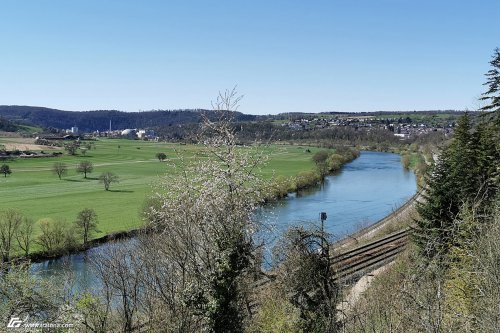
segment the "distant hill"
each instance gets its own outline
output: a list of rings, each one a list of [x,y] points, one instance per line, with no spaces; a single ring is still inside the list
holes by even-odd
[[[19,130],[20,128],[20,126],[9,120],[5,118],[0,116],[0,131],[11,132],[15,132]]]
[[[199,123],[204,113],[213,120],[216,116],[213,110],[172,110],[166,111],[162,110],[139,112],[125,112],[114,110],[82,111],[66,111],[42,107],[24,106],[14,106],[0,105],[0,117],[13,121],[25,124],[40,126],[47,128],[51,127],[61,129],[68,129],[74,126],[78,127],[82,131],[108,130],[111,122],[112,129],[117,130],[129,128],[150,128],[165,125],[171,125],[191,123]],[[234,114],[236,121],[246,121],[255,120],[256,117],[252,115],[246,115],[236,111]]]

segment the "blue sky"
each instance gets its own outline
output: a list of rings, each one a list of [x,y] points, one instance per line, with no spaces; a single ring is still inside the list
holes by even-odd
[[[291,112],[458,109],[477,107],[476,99],[484,90],[485,74],[495,47],[500,47],[500,31],[498,27],[500,1],[397,0],[263,1],[221,1],[31,0],[0,0],[0,104],[35,105],[70,110],[116,109],[126,111],[189,108],[208,108],[219,91],[238,85],[238,91],[245,96],[239,111],[255,114]]]

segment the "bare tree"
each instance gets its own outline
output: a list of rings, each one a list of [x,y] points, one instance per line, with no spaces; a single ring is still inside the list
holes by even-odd
[[[26,217],[23,217],[21,222],[17,230],[16,237],[17,243],[20,249],[24,251],[25,255],[28,256],[33,239],[34,220]]]
[[[82,173],[84,174],[84,178],[87,178],[87,174],[92,172],[93,170],[93,166],[92,162],[88,161],[83,161],[79,163],[76,170],[78,173]]]
[[[62,162],[55,162],[53,165],[52,169],[53,173],[57,175],[61,180],[62,176],[66,175],[68,169],[66,164]]]
[[[39,245],[46,251],[60,250],[60,249],[73,247],[76,243],[76,240],[74,236],[74,230],[72,230],[65,221],[61,220],[43,219],[38,222],[39,224],[40,234],[38,235],[36,240]]]
[[[117,183],[119,182],[119,178],[118,176],[111,172],[105,172],[100,175],[99,178],[100,183],[103,183],[106,191],[108,191],[111,184],[112,183]]]
[[[79,146],[80,145],[76,142],[72,142],[64,145],[65,150],[71,155],[75,155],[77,150]]]
[[[82,236],[84,245],[88,242],[88,240],[92,233],[97,231],[97,216],[96,212],[92,209],[86,208],[78,213],[76,224],[77,229]]]
[[[10,209],[3,212],[0,217],[0,249],[2,253],[2,261],[5,262],[9,261],[16,233],[23,219],[23,215],[18,211]]]
[[[103,292],[107,297],[107,312],[111,311],[109,307],[112,303],[118,313],[118,322],[117,324],[122,332],[133,332],[140,328],[145,324],[140,321],[138,313],[141,309],[141,296],[144,262],[135,255],[135,248],[132,243],[126,247],[113,244],[109,244],[106,250],[92,261],[92,266],[102,282],[103,288]]]

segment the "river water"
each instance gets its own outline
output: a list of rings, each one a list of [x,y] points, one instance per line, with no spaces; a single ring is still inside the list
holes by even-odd
[[[400,156],[396,154],[376,152],[362,152],[358,158],[344,166],[337,174],[326,177],[323,185],[295,194],[263,208],[256,214],[256,218],[264,225],[271,226],[263,230],[258,239],[265,239],[267,244],[271,244],[289,227],[293,225],[302,225],[307,226],[320,224],[320,212],[326,212],[325,230],[336,238],[340,238],[361,228],[374,223],[390,213],[416,193],[416,182],[414,173],[404,170],[400,162]],[[110,245],[105,244],[80,254],[76,254],[57,259],[37,263],[32,265],[32,271],[45,276],[52,276],[64,270],[68,271],[74,275],[75,290],[83,290],[95,286],[96,279],[88,264],[90,258]],[[134,240],[126,240],[123,246]]]

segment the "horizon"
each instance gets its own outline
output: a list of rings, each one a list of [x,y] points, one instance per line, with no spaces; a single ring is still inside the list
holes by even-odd
[[[298,1],[255,2],[249,3],[189,1],[149,2],[88,0],[77,3],[58,0],[43,2],[30,0],[22,2],[6,1],[0,13],[0,40],[5,47],[1,68],[0,105],[35,105],[62,110],[116,110],[126,112],[161,110],[207,109],[220,91],[238,86],[238,92],[245,96],[238,111],[247,114],[262,115],[283,113],[360,112],[376,112],[382,110],[476,110],[480,104],[477,98],[485,91],[483,85],[497,38],[495,22],[500,2],[488,0],[478,4],[427,0],[416,3],[403,0],[363,1],[319,1],[312,5]]]
[[[445,113],[450,112],[481,112],[476,110],[471,110],[463,109],[465,110],[453,109],[428,109],[424,110],[384,110],[362,111],[333,111],[305,112],[283,112],[279,113],[257,114],[243,112],[239,110],[230,110],[233,112],[238,112],[246,115],[259,116],[268,116],[288,114],[326,114],[331,113],[348,114],[381,113],[403,113],[436,112],[441,112]],[[37,108],[41,108],[65,112],[90,112],[111,111],[127,113],[152,112],[167,112],[212,111],[217,111],[213,109],[193,108],[169,109],[154,109],[150,110],[128,111],[116,109],[106,109],[84,110],[65,110],[46,106],[24,105],[0,105],[0,108],[5,107],[18,107]]]

